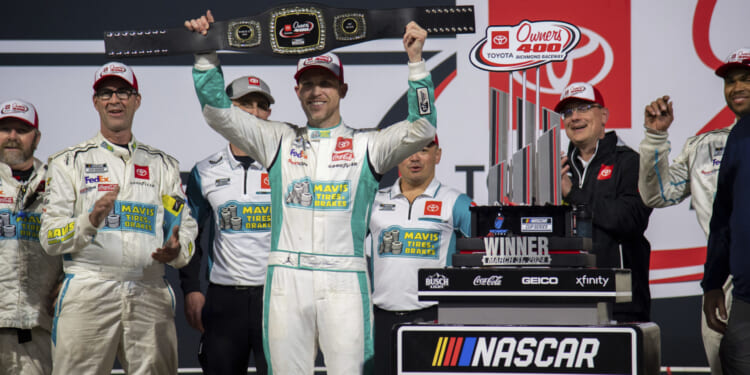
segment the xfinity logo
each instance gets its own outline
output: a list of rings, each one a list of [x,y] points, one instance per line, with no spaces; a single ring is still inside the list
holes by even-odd
[[[610,277],[596,276],[598,277],[590,277],[586,275],[581,276],[576,278],[576,284],[582,287],[593,285],[594,286],[599,286],[606,287]]]
[[[431,289],[443,289],[449,285],[449,279],[444,275],[437,273],[428,276],[425,280],[425,285]]]
[[[473,281],[474,286],[502,286],[502,280],[503,276],[499,275],[493,275],[489,277],[482,277],[477,275]]]
[[[544,276],[542,277],[534,276],[530,277],[522,277],[522,285],[558,285],[559,281],[558,277],[553,276],[549,277]]]

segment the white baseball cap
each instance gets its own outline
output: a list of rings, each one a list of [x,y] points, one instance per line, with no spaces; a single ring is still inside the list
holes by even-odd
[[[343,66],[338,56],[333,53],[327,53],[322,55],[300,59],[297,65],[297,71],[294,77],[297,82],[302,73],[313,68],[322,68],[331,72],[340,82],[344,83],[344,77]]]
[[[0,103],[0,120],[8,118],[12,118],[20,120],[32,127],[38,129],[39,124],[38,117],[35,107],[31,103],[18,99],[13,99],[11,100]]]
[[[555,112],[560,112],[568,102],[575,100],[580,100],[595,103],[605,107],[604,100],[599,90],[590,84],[585,82],[578,82],[568,85],[562,93],[560,98],[560,102],[555,106]]]
[[[102,80],[108,77],[117,77],[125,81],[137,91],[138,91],[138,85],[137,80],[132,69],[128,66],[119,62],[109,62],[100,67],[96,72],[93,87],[95,91]]]
[[[266,97],[270,104],[274,104],[275,101],[270,91],[270,87],[260,78],[253,76],[242,76],[232,81],[226,88],[226,92],[230,99],[237,99],[248,94],[256,92]]]
[[[720,77],[725,77],[728,72],[730,68],[739,67],[750,68],[750,48],[740,48],[732,53],[726,58],[724,63],[715,70],[715,74]]]

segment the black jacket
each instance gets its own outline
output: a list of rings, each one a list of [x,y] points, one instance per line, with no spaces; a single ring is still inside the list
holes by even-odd
[[[570,204],[585,204],[587,210],[593,214],[593,252],[596,256],[597,267],[616,268],[630,268],[632,275],[632,285],[633,299],[632,303],[619,303],[614,305],[614,318],[619,321],[650,321],[649,265],[650,259],[650,244],[644,235],[652,209],[645,206],[638,191],[639,154],[619,141],[615,132],[611,131],[605,134],[604,138],[599,141],[597,151],[585,170],[577,156],[578,151],[571,143],[568,152],[569,161],[571,168],[573,187],[568,195],[563,199]]]

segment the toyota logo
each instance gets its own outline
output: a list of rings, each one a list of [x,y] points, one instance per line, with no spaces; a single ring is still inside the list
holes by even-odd
[[[426,208],[429,212],[435,212],[439,211],[440,208],[439,205],[433,203],[433,204],[428,205]]]
[[[266,185],[270,185],[269,178],[266,176],[267,177],[263,178],[263,184]]]
[[[506,36],[502,35],[497,35],[493,38],[493,42],[498,45],[503,45],[507,43],[508,42],[508,38]]]
[[[147,175],[147,173],[146,171],[142,169],[138,169],[137,171],[136,169],[136,174],[141,177],[143,177]]]

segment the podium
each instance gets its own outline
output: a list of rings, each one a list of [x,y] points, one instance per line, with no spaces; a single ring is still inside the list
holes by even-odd
[[[397,374],[607,374],[660,374],[660,335],[658,326],[654,323],[618,324],[611,321],[613,303],[629,301],[631,296],[630,271],[625,269],[500,267],[494,268],[474,267],[425,269],[419,271],[419,299],[438,301],[438,324],[406,324],[395,327],[395,342]]]

